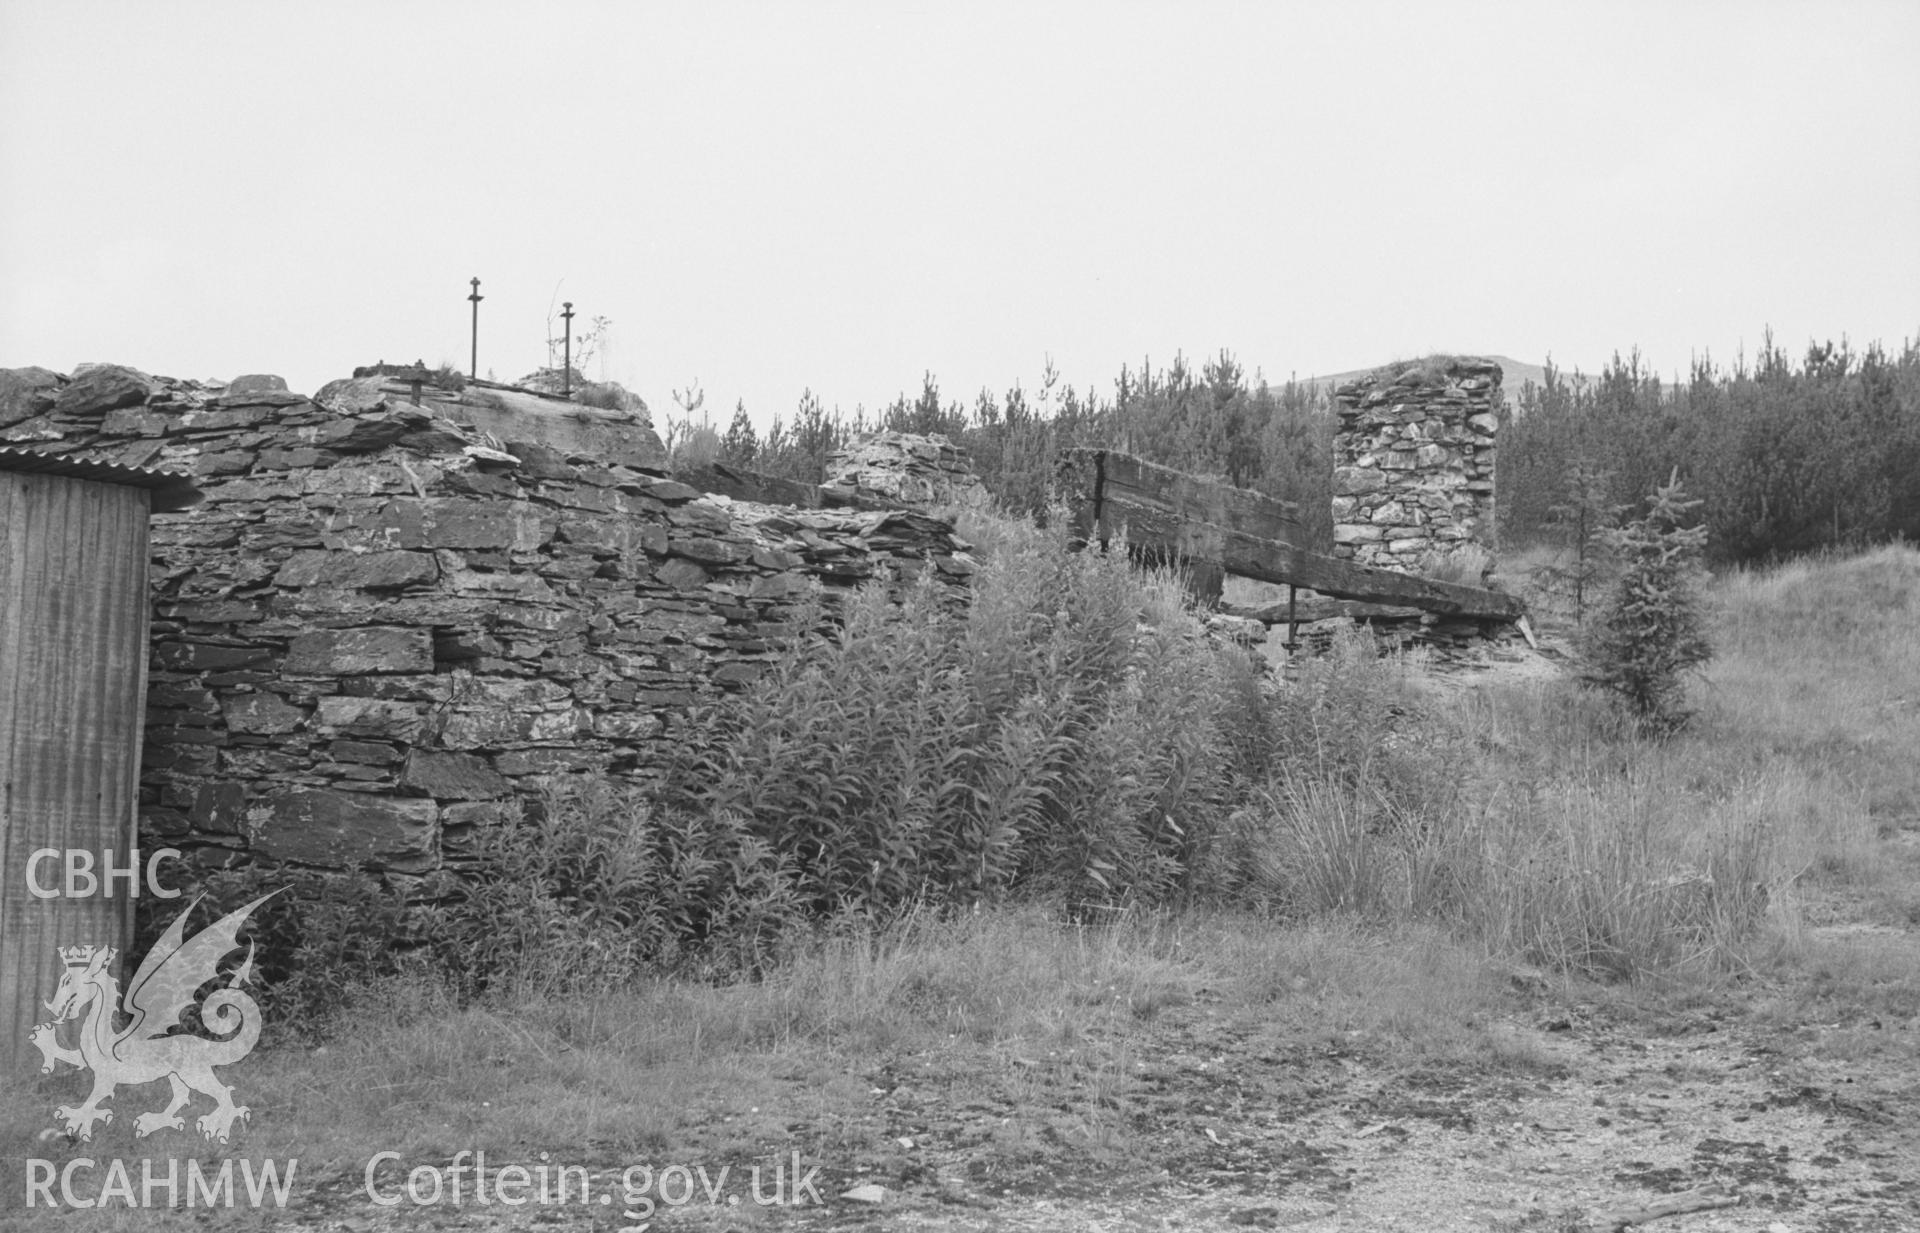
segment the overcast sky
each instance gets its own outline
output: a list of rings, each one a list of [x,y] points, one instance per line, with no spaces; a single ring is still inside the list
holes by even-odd
[[[479,370],[510,381],[542,364],[549,309],[610,318],[607,349],[587,366],[671,412],[670,390],[700,382],[718,419],[742,397],[757,421],[791,412],[805,387],[846,410],[884,404],[931,369],[950,396],[1037,382],[1048,355],[1067,381],[1108,391],[1122,364],[1227,350],[1270,378],[1342,371],[1440,349],[1594,367],[1634,345],[1663,373],[1755,346],[1766,326],[1795,354],[1813,337],[1898,343],[1920,330],[1920,2],[1442,3],[733,4],[40,2],[0,0],[0,367],[114,361],[181,378],[277,371],[303,392],[375,359],[469,362],[469,278],[481,277]]]

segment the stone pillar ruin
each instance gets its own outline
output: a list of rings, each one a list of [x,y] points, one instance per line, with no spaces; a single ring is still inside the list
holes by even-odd
[[[1418,573],[1471,544],[1491,555],[1494,548],[1494,488],[1496,437],[1503,371],[1495,361],[1476,357],[1438,356],[1412,363],[1392,365],[1339,387],[1334,393],[1340,421],[1334,438],[1333,533],[1336,555],[1362,563]]]

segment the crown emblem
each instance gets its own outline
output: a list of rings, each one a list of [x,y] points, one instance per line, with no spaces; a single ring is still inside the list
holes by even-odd
[[[93,945],[73,947],[64,947],[59,949],[60,958],[67,967],[78,967],[87,966],[93,961],[98,949]],[[107,959],[111,958],[112,953],[110,948],[107,952]]]

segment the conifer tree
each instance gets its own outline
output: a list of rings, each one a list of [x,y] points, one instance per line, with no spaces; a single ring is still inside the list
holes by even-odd
[[[758,434],[741,400],[737,400],[736,408],[726,433],[721,437],[719,460],[726,465],[744,468],[753,467],[759,450]]]
[[[1572,599],[1576,625],[1584,625],[1588,602],[1603,580],[1607,565],[1607,534],[1616,529],[1621,508],[1611,500],[1612,475],[1584,459],[1578,459],[1568,468],[1563,499],[1549,508],[1549,517],[1559,531],[1562,545],[1568,554],[1563,563],[1552,564],[1538,571],[1539,581],[1549,590]]]
[[[1712,658],[1696,593],[1699,562],[1708,535],[1705,526],[1682,526],[1689,512],[1702,503],[1685,497],[1676,469],[1666,485],[1654,491],[1646,515],[1605,534],[1605,542],[1620,564],[1620,573],[1598,622],[1585,638],[1583,683],[1614,693],[1644,730],[1664,736],[1682,727],[1692,713],[1685,709],[1685,676]]]

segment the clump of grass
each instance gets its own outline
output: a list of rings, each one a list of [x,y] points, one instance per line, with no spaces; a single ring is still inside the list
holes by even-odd
[[[1412,572],[1421,577],[1437,581],[1457,583],[1481,587],[1494,572],[1494,555],[1481,545],[1465,541],[1447,550],[1430,550],[1422,554]]]
[[[720,433],[708,423],[690,424],[676,422],[670,424],[667,441],[670,469],[676,474],[708,468],[719,458],[722,450],[722,438]]]
[[[1711,974],[1717,965],[1738,964],[1746,940],[1765,915],[1774,867],[1769,859],[1770,830],[1762,823],[1731,819],[1718,828],[1698,828],[1686,802],[1601,773],[1586,781],[1562,780],[1491,816],[1471,841],[1482,873],[1458,907],[1464,919],[1499,949],[1554,968],[1611,981],[1685,969]]]
[[[1423,386],[1443,383],[1451,377],[1462,357],[1454,354],[1436,353],[1424,357],[1392,361],[1376,371],[1376,375],[1383,384]]]
[[[646,404],[640,397],[627,390],[618,382],[590,382],[576,388],[572,394],[572,400],[582,405],[599,409],[630,413],[645,417],[648,411]]]

